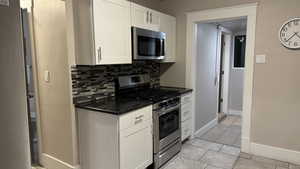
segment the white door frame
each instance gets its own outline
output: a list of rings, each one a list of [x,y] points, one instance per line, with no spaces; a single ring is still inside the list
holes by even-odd
[[[192,88],[195,91],[192,93],[193,101],[192,105],[193,113],[193,120],[195,118],[195,94],[200,92],[196,90],[196,68],[196,62],[195,62],[197,51],[196,53],[197,45],[197,23],[224,20],[229,20],[247,17],[247,44],[246,49],[245,68],[244,89],[243,93],[242,132],[242,142],[241,147],[242,151],[250,153],[250,134],[252,99],[253,81],[254,59],[255,37],[256,19],[257,3],[252,3],[250,4],[240,5],[236,6],[221,8],[205,10],[196,12],[191,12],[187,13],[187,44],[186,57],[186,87]],[[195,133],[195,120],[193,122],[193,133]]]

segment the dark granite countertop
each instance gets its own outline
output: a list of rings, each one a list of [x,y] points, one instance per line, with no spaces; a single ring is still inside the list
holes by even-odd
[[[162,86],[160,86],[160,88],[165,89],[172,90],[176,91],[182,95],[183,94],[185,94],[193,91],[193,89],[186,88],[176,87]]]
[[[150,99],[150,97],[137,97],[139,96],[134,93],[133,94],[134,97],[130,96],[130,92],[129,95],[125,95],[117,97],[118,96],[113,96],[104,98],[97,100],[89,101],[85,103],[79,103],[75,104],[76,108],[86,109],[94,111],[98,111],[100,112],[107,113],[115,115],[121,115],[150,105],[160,100],[154,100],[158,98],[156,98],[153,100]],[[150,95],[162,89],[162,93],[160,94],[164,95],[168,95],[168,97],[172,96],[181,95],[187,93],[192,92],[192,89],[182,88],[176,87],[160,86],[154,90],[150,90]],[[164,98],[159,95],[159,98],[163,99]],[[167,93],[163,93],[163,92],[168,91]]]
[[[107,113],[115,115],[121,115],[129,112],[132,111],[148,106],[152,104],[152,102],[148,100],[144,100],[136,98],[122,98],[112,97],[108,97],[96,101],[92,101],[87,103],[78,104],[74,105],[77,107],[75,108],[89,109],[87,110],[97,111],[105,113]]]

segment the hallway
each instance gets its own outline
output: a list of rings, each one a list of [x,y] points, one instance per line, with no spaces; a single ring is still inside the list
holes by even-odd
[[[240,148],[241,146],[241,117],[239,116],[235,116],[231,115],[229,116],[228,116],[218,124],[218,125],[211,129],[207,132],[202,135],[196,135],[197,138],[208,141],[221,144],[228,145]]]

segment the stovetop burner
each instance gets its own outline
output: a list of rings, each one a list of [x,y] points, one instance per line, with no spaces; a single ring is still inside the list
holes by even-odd
[[[178,96],[181,94],[177,91],[176,91],[169,89],[165,89],[157,87],[151,87],[151,82],[150,78],[148,74],[138,74],[140,75],[119,76],[116,80],[116,95],[117,97],[128,98],[136,98],[140,99],[149,100],[154,103],[155,103],[174,97]]]
[[[123,97],[134,98],[138,99],[149,100],[153,102],[154,103],[156,103],[170,98],[179,96],[181,94],[175,91],[163,89],[157,88],[147,88],[149,89],[135,90],[129,90],[118,95],[118,97]]]

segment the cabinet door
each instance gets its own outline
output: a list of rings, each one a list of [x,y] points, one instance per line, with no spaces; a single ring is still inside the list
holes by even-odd
[[[151,30],[155,31],[159,31],[159,27],[160,27],[161,20],[160,15],[161,17],[160,13],[153,10],[149,10],[149,26]]]
[[[131,53],[131,39],[130,4],[127,0],[93,0],[94,28],[94,38],[95,44],[96,64],[122,64],[131,63],[132,58]]]
[[[134,3],[131,3],[131,21],[132,26],[141,28],[145,29],[149,29],[149,23],[148,25],[149,19],[149,13],[148,9],[144,7]]]
[[[148,166],[153,162],[153,152],[152,123],[152,119],[149,119],[147,123],[141,123],[140,125],[136,125],[133,127],[120,131],[120,169],[144,169]]]
[[[166,33],[166,51],[165,60],[162,62],[176,62],[176,19],[175,17],[164,14],[161,14],[160,19],[161,19],[160,26],[160,31]]]

